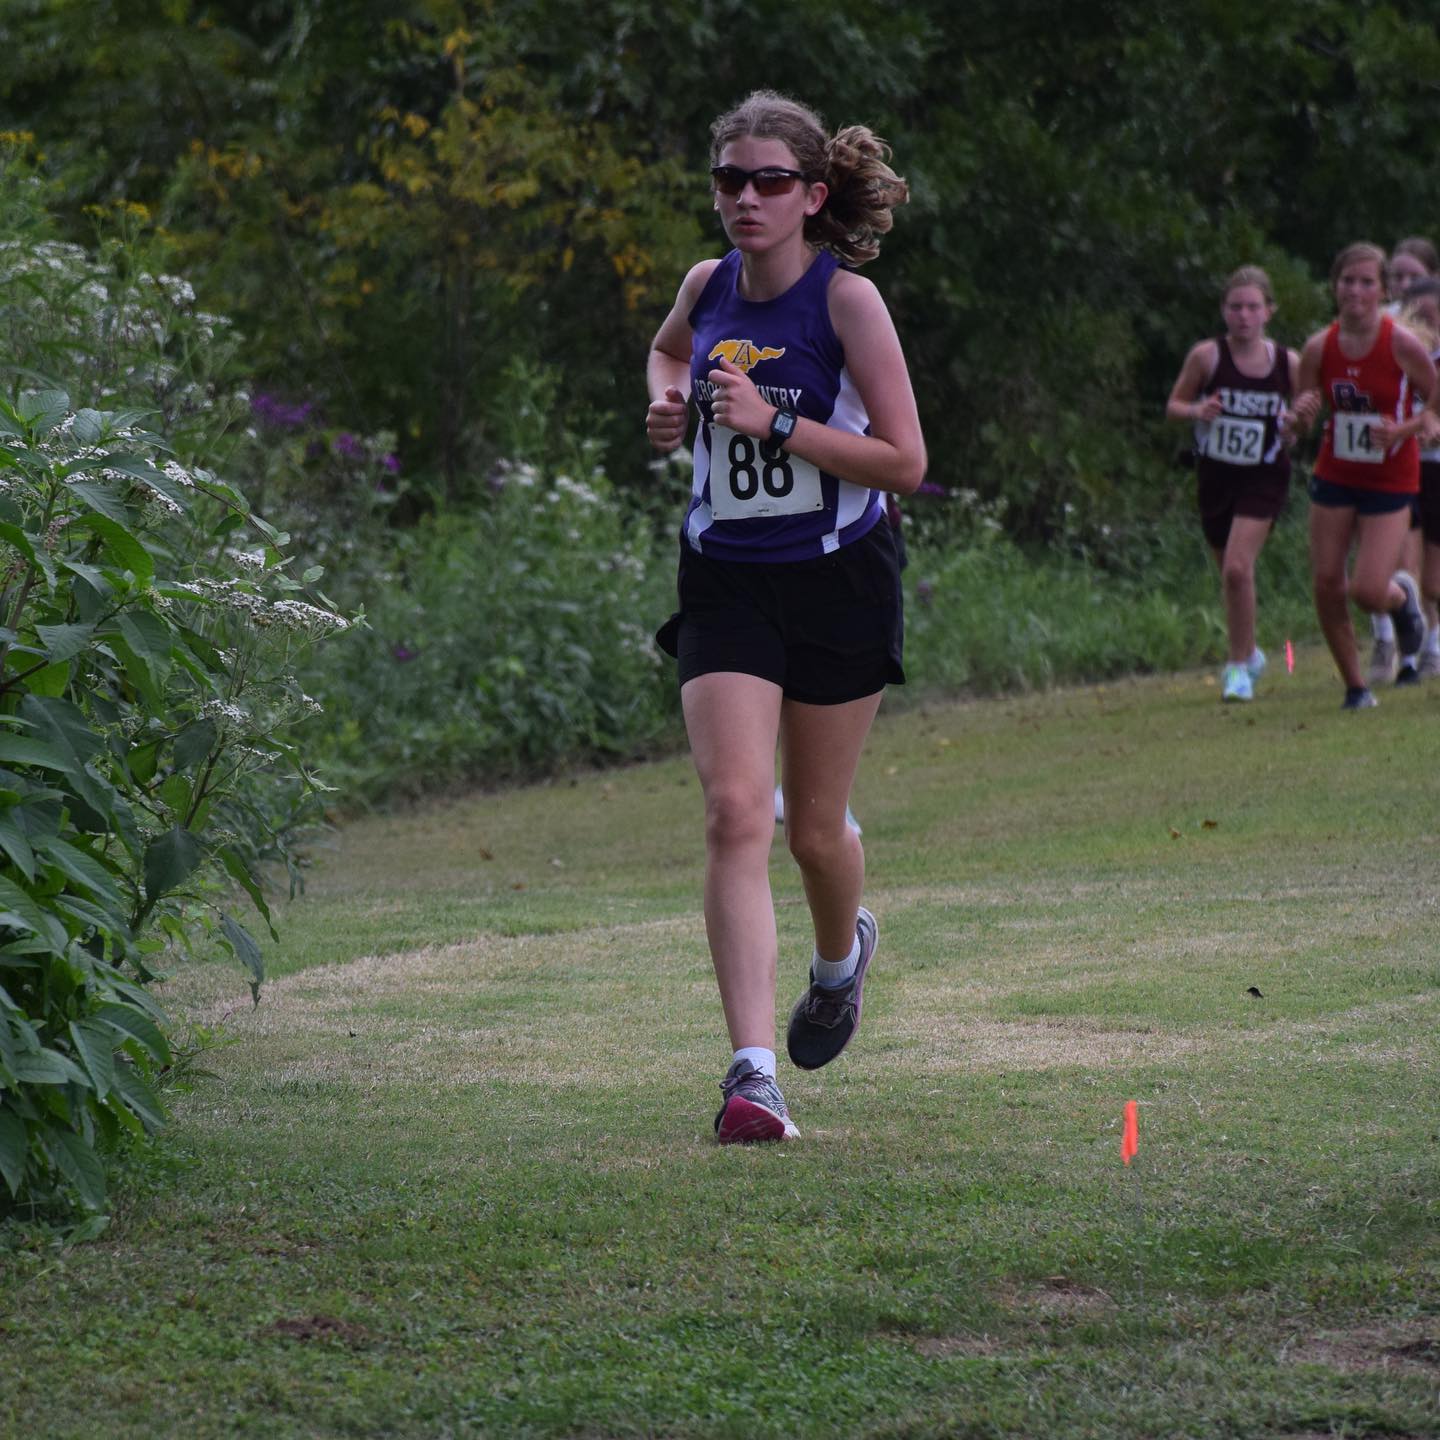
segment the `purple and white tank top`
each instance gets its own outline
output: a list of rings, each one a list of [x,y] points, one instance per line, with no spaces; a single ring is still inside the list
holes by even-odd
[[[839,261],[822,250],[791,289],[769,301],[748,301],[738,293],[742,254],[733,250],[716,267],[688,318],[692,331],[691,384],[701,419],[695,440],[693,490],[683,527],[684,538],[697,551],[724,560],[789,562],[819,557],[862,537],[884,514],[881,493],[843,480],[794,455],[715,424],[710,410],[711,388],[707,376],[722,356],[748,375],[768,403],[792,407],[799,416],[856,434],[868,434],[869,418],[846,369],[844,351],[829,318],[828,285]]]

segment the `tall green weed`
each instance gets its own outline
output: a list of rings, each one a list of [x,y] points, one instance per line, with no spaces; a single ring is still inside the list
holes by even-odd
[[[244,404],[220,388],[223,322],[198,310],[186,281],[148,269],[122,236],[102,260],[50,236],[33,178],[0,160],[0,334],[9,339],[0,364],[0,1179],[12,1207],[82,1204],[97,1225],[106,1201],[106,1154],[165,1123],[156,1080],[172,1062],[165,1017],[145,988],[165,959],[201,947],[227,950],[248,969],[258,996],[263,961],[238,896],[270,924],[260,869],[270,859],[293,863],[288,840],[317,787],[291,732],[317,706],[293,676],[299,651],[349,624],[291,574],[285,535],[252,512],[241,492],[204,463]],[[68,383],[99,403],[70,399]]]

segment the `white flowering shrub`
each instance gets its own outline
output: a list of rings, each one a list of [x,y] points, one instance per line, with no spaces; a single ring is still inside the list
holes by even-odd
[[[194,460],[249,403],[203,377],[221,322],[197,312],[185,282],[130,266],[129,277],[47,237],[0,169],[0,363],[0,1208],[83,1205],[101,1223],[108,1151],[164,1124],[156,1077],[172,1062],[166,1019],[147,988],[162,959],[200,947],[227,950],[247,968],[257,996],[264,968],[247,916],[271,923],[260,875],[267,860],[294,866],[289,836],[318,789],[291,736],[296,722],[319,709],[294,676],[297,660],[317,639],[346,629],[348,622],[311,591],[316,574],[292,577],[285,536],[254,513],[234,485]],[[108,398],[90,409],[36,376],[61,377]]]
[[[367,628],[350,643],[316,650],[305,681],[327,706],[322,752],[327,772],[344,778],[346,791],[373,796],[552,770],[565,763],[643,755],[679,732],[675,671],[654,645],[653,632],[673,608],[677,537],[656,544],[650,527],[626,516],[602,471],[591,461],[574,474],[515,461],[495,467],[483,498],[467,510],[442,512],[352,552],[342,584],[364,587]]]

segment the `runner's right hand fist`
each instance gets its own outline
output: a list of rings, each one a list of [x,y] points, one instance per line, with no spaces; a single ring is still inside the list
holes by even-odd
[[[669,386],[666,390],[663,398],[651,402],[646,415],[646,430],[652,446],[662,454],[671,452],[683,442],[688,428],[689,408],[685,397],[677,387]]]

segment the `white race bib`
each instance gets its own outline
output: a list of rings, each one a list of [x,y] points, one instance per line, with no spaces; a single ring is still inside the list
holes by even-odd
[[[1258,465],[1264,458],[1264,444],[1265,422],[1259,419],[1220,415],[1210,422],[1204,439],[1203,452],[1209,459],[1236,466]]]
[[[1337,459],[1358,463],[1381,464],[1384,459],[1384,452],[1371,433],[1384,422],[1384,417],[1371,413],[1335,412],[1332,421],[1332,450]]]
[[[774,447],[768,439],[763,441],[714,424],[711,428],[709,481],[712,513],[716,520],[737,520],[783,516],[813,512],[824,509],[820,472],[813,463]]]

